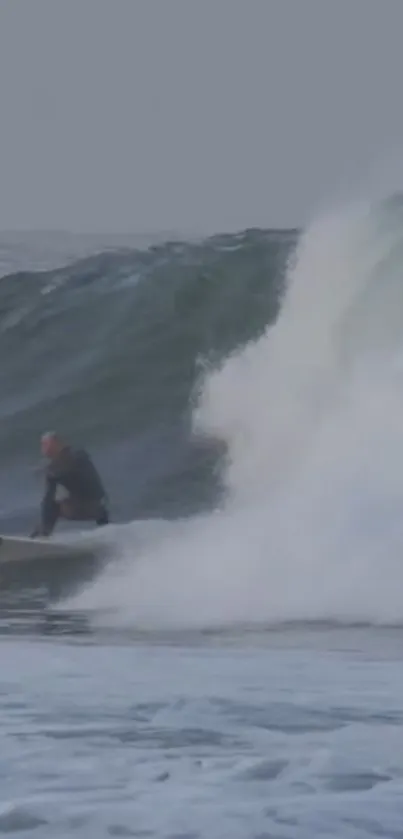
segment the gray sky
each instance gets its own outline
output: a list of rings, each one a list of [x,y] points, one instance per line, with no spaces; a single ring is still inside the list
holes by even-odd
[[[392,160],[403,170],[403,0],[0,0],[0,228],[65,228],[81,231],[230,230],[253,226],[285,226],[304,223],[315,210]]]

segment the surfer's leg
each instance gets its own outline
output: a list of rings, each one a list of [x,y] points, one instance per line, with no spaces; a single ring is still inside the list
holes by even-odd
[[[95,520],[97,526],[104,526],[108,524],[109,522],[109,517],[108,512],[105,506],[103,505],[102,504],[98,511],[98,514]]]

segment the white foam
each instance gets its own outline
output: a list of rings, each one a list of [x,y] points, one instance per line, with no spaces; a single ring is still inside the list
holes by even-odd
[[[303,237],[288,275],[287,290],[279,320],[261,339],[245,348],[207,377],[195,416],[196,428],[227,440],[229,451],[227,470],[228,499],[225,511],[169,526],[164,537],[149,541],[136,554],[126,546],[123,572],[108,572],[74,601],[77,606],[107,611],[112,622],[148,626],[199,626],[237,622],[317,619],[403,621],[403,315],[403,227],[400,201],[357,206],[312,225]]]

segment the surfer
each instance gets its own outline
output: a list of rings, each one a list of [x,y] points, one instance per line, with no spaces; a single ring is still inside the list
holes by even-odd
[[[91,459],[85,450],[73,449],[54,432],[48,432],[41,437],[41,450],[48,463],[46,471],[46,485],[41,507],[41,522],[39,527],[32,533],[30,537],[48,536],[52,533],[59,518],[75,521],[93,521],[99,526],[108,524],[109,519],[107,507],[107,497],[100,476]],[[56,500],[56,492],[59,485],[63,487],[68,493],[67,497],[60,500]]]

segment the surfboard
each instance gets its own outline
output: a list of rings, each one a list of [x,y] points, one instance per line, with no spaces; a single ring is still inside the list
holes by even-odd
[[[18,536],[0,536],[0,565],[11,563],[22,563],[42,559],[54,559],[55,561],[63,559],[83,551],[83,546],[77,541],[69,541],[63,542],[50,539],[32,539],[28,537]]]

